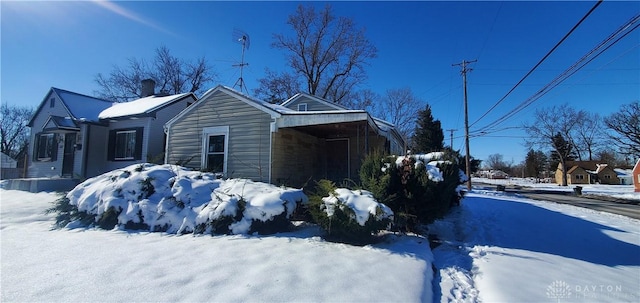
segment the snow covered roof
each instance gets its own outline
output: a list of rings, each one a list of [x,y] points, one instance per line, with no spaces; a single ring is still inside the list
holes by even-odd
[[[633,171],[632,169],[628,169],[614,168],[614,170],[616,173],[618,177],[632,177]]]
[[[165,96],[150,96],[127,102],[117,103],[99,113],[99,119],[113,119],[125,117],[148,116],[165,107],[184,98],[191,96],[196,100],[195,96],[191,93],[180,94]]]
[[[113,102],[102,99],[81,94],[53,87],[52,87],[38,107],[28,125],[32,126],[35,118],[44,105],[53,93],[59,98],[70,115],[71,119],[79,121],[98,122],[98,117],[99,113],[113,104]]]

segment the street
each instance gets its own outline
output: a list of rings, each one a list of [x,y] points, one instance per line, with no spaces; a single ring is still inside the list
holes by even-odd
[[[567,192],[555,191],[521,187],[513,187],[507,186],[504,192],[523,196],[531,199],[540,200],[572,205],[591,209],[606,212],[622,215],[636,219],[640,219],[640,201],[617,199],[613,199],[607,197],[592,195],[585,195],[577,196],[572,192]],[[489,189],[496,189],[496,185],[477,183],[478,187]]]

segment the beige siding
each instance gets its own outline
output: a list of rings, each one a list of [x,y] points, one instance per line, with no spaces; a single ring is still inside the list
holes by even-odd
[[[292,129],[280,129],[274,134],[273,145],[272,183],[277,185],[302,186],[309,180],[318,180],[325,177],[325,140],[314,137]]]
[[[205,99],[199,100],[189,112],[174,122],[168,134],[168,146],[166,162],[172,164],[191,159],[185,166],[197,169],[201,169],[202,155],[202,132],[205,127],[229,126],[229,143],[227,147],[227,177],[247,178],[259,181],[269,181],[270,124],[271,120],[270,115],[258,109],[232,97],[221,91],[219,91]]]
[[[322,103],[315,100],[313,100],[305,96],[301,96],[301,97],[286,105],[287,108],[294,110],[298,110],[298,104],[307,104],[307,111],[333,111],[337,109]]]

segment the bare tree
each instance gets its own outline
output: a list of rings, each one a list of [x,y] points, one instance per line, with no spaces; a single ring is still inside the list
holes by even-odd
[[[377,54],[377,48],[366,38],[364,29],[357,28],[353,20],[345,17],[336,17],[328,4],[321,12],[317,12],[311,5],[306,6],[299,5],[295,13],[289,16],[287,23],[295,33],[291,36],[286,36],[282,34],[275,34],[272,46],[286,51],[288,63],[296,76],[303,78],[308,93],[340,103],[355,87],[366,79],[364,68],[370,59],[375,58]]]
[[[485,162],[485,164],[488,168],[496,170],[499,170],[504,172],[509,173],[512,167],[512,163],[507,163],[504,159],[503,155],[498,153],[494,154],[489,155]]]
[[[156,49],[155,56],[150,66],[144,59],[130,58],[128,67],[115,66],[108,76],[98,73],[95,79],[100,88],[96,93],[100,98],[123,102],[142,97],[141,80],[149,78],[154,80],[159,92],[169,94],[175,94],[189,92],[200,93],[206,84],[216,78],[215,72],[203,56],[192,62],[187,62],[172,55],[167,47],[162,46]]]
[[[25,154],[29,141],[29,129],[27,125],[33,114],[34,110],[28,107],[10,106],[5,103],[0,106],[0,151],[13,158],[19,161],[20,156]]]
[[[554,106],[550,108],[536,110],[532,124],[524,126],[529,136],[527,143],[530,147],[535,146],[549,148],[558,156],[563,168],[564,172],[562,180],[562,186],[567,186],[566,161],[572,151],[572,148],[566,148],[567,142],[571,147],[575,141],[574,136],[576,126],[580,120],[584,119],[586,112],[582,111],[578,111],[566,104],[559,106]]]
[[[424,103],[424,101],[415,96],[411,89],[407,87],[404,88],[387,90],[385,94],[378,103],[372,106],[372,114],[377,117],[385,120],[394,124],[402,136],[407,140],[411,137],[415,129],[415,125],[418,109],[422,107]]]
[[[254,94],[259,98],[267,101],[271,103],[282,103],[297,93],[301,92],[300,85],[298,80],[295,75],[293,75],[287,72],[283,72],[279,74],[267,67],[265,70],[266,77],[258,80],[260,84],[258,88],[254,90]]]
[[[595,152],[600,145],[604,142],[603,138],[604,136],[602,118],[596,113],[591,113],[585,112],[582,119],[576,122],[575,137],[575,143],[579,158],[583,159],[582,155],[586,153],[589,161],[592,161]]]
[[[635,101],[629,104],[622,105],[619,111],[605,118],[604,122],[606,126],[614,132],[610,137],[613,141],[615,145],[619,147],[621,153],[638,158],[640,158],[640,101]]]

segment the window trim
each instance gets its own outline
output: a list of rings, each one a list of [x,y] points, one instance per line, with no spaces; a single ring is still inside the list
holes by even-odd
[[[308,111],[308,104],[306,103],[301,103],[297,105],[298,109],[298,111]],[[304,109],[301,109],[301,107],[304,107]]]
[[[201,161],[201,169],[206,171],[208,164],[208,150],[209,140],[210,136],[217,136],[224,135],[224,148],[223,169],[222,173],[225,177],[227,175],[228,167],[229,140],[229,126],[219,126],[217,127],[209,127],[203,128],[202,133],[202,138]]]
[[[52,162],[57,160],[57,154],[58,146],[57,141],[58,139],[56,133],[39,133],[35,135],[34,150],[34,160],[38,162]],[[47,147],[50,151],[50,155],[47,157],[40,157],[41,137],[45,136],[51,137],[51,146]]]
[[[115,132],[116,141],[115,139],[114,161],[118,161],[131,160],[135,160],[135,156],[136,148],[135,146],[137,141],[136,134],[136,130],[120,130]],[[125,142],[124,150],[119,151],[119,136],[121,136],[124,135],[127,140],[130,135],[134,136],[133,148],[130,152],[131,155],[127,155],[127,147],[129,143]],[[121,151],[123,154],[121,157],[119,154]]]
[[[117,162],[122,161],[136,161],[142,159],[142,153],[144,133],[144,127],[136,127],[132,128],[114,129],[109,131],[108,154],[107,161],[113,161]],[[133,157],[129,157],[119,158],[116,157],[117,143],[117,138],[118,134],[125,133],[131,133],[135,131],[135,140],[133,153]]]

